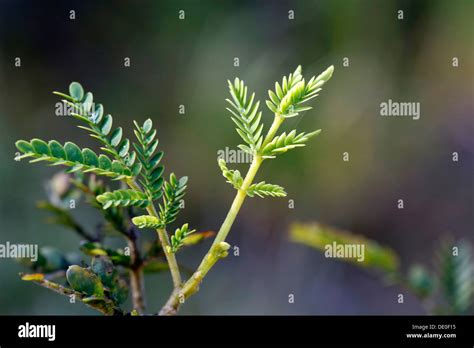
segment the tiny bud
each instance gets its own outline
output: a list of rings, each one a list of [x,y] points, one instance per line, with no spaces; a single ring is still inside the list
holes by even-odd
[[[230,246],[231,245],[226,242],[221,242],[219,243],[219,247],[222,251],[226,251],[229,250]]]
[[[316,80],[327,81],[331,78],[334,70],[334,66],[332,65],[328,68],[322,73],[318,76]]]

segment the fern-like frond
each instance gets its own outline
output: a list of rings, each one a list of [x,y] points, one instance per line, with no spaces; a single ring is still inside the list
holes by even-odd
[[[303,147],[308,140],[313,137],[319,134],[322,130],[317,130],[313,132],[309,133],[304,132],[297,134],[295,130],[293,130],[288,134],[285,132],[280,135],[275,137],[272,141],[265,146],[262,151],[262,158],[273,158],[277,155],[297,147]]]
[[[237,191],[242,186],[243,180],[242,176],[238,170],[231,170],[227,168],[226,163],[223,159],[218,159],[218,164],[221,170],[223,175],[227,180],[228,183],[232,184]]]
[[[52,92],[55,94],[64,98],[62,102],[76,110],[71,115],[86,124],[86,126],[77,126],[89,132],[92,137],[98,140],[102,143],[102,150],[114,158],[125,167],[129,168],[134,177],[141,171],[141,165],[135,162],[136,155],[134,151],[129,152],[130,146],[130,142],[127,138],[122,138],[123,132],[121,126],[112,131],[113,119],[110,114],[104,115],[104,108],[102,104],[94,105],[93,98],[93,94],[90,92],[85,93],[83,88],[78,82],[72,82],[69,87],[69,95],[59,92]]]
[[[279,197],[284,197],[287,195],[283,187],[273,184],[265,183],[265,181],[261,181],[263,182],[252,184],[247,190],[247,195],[251,197],[258,196],[262,198],[266,196]]]
[[[157,132],[156,129],[152,129],[152,123],[151,119],[147,119],[142,126],[139,126],[137,122],[134,121],[136,129],[134,132],[138,141],[138,144],[133,144],[137,154],[138,159],[142,166],[141,177],[140,182],[151,200],[156,200],[162,196],[162,188],[164,180],[163,180],[162,175],[164,171],[164,166],[159,164],[163,156],[163,152],[159,151],[156,151],[159,141],[155,136]]]
[[[306,83],[301,74],[302,70],[301,66],[298,66],[294,72],[287,77],[284,77],[281,85],[277,82],[275,84],[275,91],[269,90],[269,94],[270,100],[266,101],[268,108],[273,112],[287,118],[296,116],[301,112],[311,109],[309,106],[303,106],[304,103],[317,96],[323,85],[331,78],[334,68],[335,67],[331,66],[318,76],[314,76]]]
[[[171,242],[170,252],[175,253],[182,247],[184,243],[186,238],[190,235],[196,231],[194,230],[189,230],[188,224],[184,224],[181,228],[177,228],[175,231],[174,235],[172,235],[170,240]]]
[[[262,112],[258,110],[259,108],[260,102],[258,101],[254,103],[255,95],[253,92],[249,99],[247,88],[242,80],[235,78],[234,83],[228,80],[229,89],[232,99],[225,99],[230,104],[231,108],[225,108],[234,115],[231,118],[237,126],[236,130],[237,132],[247,145],[242,144],[237,147],[254,156],[259,150],[263,140],[262,134],[263,126],[261,120]]]
[[[149,215],[141,215],[143,216],[139,216],[132,218],[132,220],[133,224],[137,226],[139,228],[160,228],[164,227],[160,220],[157,218],[153,216]]]
[[[84,173],[93,173],[110,177],[116,180],[130,178],[132,174],[130,170],[122,165],[119,161],[115,160],[111,161],[108,157],[102,154],[98,156],[91,150],[87,148],[80,149],[75,143],[67,142],[63,145],[53,139],[47,143],[40,139],[33,139],[29,142],[22,140],[16,141],[16,146],[23,154],[17,159],[28,158],[33,158],[30,163],[44,161],[50,162],[54,165],[63,165],[71,167],[68,172],[80,171]]]
[[[167,225],[175,220],[178,214],[180,209],[181,201],[185,195],[185,191],[187,187],[187,177],[182,177],[178,180],[174,173],[171,173],[169,181],[165,181],[163,189],[164,194],[163,197],[163,204],[160,204],[159,208],[160,210],[159,216],[161,221],[163,225]]]
[[[117,190],[110,192],[106,192],[96,197],[97,201],[103,205],[103,209],[107,209],[110,207],[116,207],[120,206],[124,207],[129,206],[134,206],[142,208],[146,208],[150,203],[148,197],[142,192],[130,189],[125,190]]]

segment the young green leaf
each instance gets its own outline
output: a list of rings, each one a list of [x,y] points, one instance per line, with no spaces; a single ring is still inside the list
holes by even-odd
[[[266,182],[264,181],[261,182],[256,184],[252,184],[247,190],[247,195],[251,197],[258,196],[262,198],[266,196],[279,197],[284,197],[287,195],[285,191],[284,192],[284,188],[278,185],[264,183]]]
[[[121,206],[123,207],[130,206],[134,206],[142,208],[146,208],[150,203],[147,196],[142,192],[130,189],[126,190],[118,190],[111,192],[106,192],[96,197],[97,201],[103,204],[103,209],[107,209],[110,207],[117,207]]]
[[[163,152],[160,151],[156,152],[159,140],[155,138],[157,131],[152,129],[152,123],[151,119],[147,119],[141,127],[134,121],[136,130],[134,131],[139,144],[133,144],[137,154],[138,159],[142,166],[141,177],[140,182],[144,188],[148,196],[151,200],[155,200],[161,197],[163,192],[162,188],[164,181],[162,177],[165,167],[159,164],[163,156]]]
[[[309,133],[304,133],[296,134],[296,130],[293,130],[288,134],[285,132],[271,140],[262,150],[262,158],[275,158],[276,155],[280,154],[297,147],[303,147],[307,141],[311,138],[320,134],[321,130],[317,130],[313,132]]]
[[[171,245],[170,250],[172,253],[176,253],[181,247],[184,243],[185,239],[194,232],[196,231],[194,230],[189,230],[188,224],[184,224],[181,228],[177,228],[175,231],[174,235],[171,236]]]
[[[163,198],[163,204],[159,204],[159,211],[160,221],[165,225],[169,224],[175,220],[179,212],[181,204],[181,201],[185,195],[185,191],[187,187],[187,177],[182,177],[178,180],[174,173],[171,173],[169,181],[165,181],[163,189],[164,193]]]
[[[242,186],[243,180],[242,176],[238,170],[231,170],[227,168],[226,163],[223,159],[218,159],[218,164],[221,170],[223,175],[227,180],[228,183],[232,184],[237,191]]]
[[[334,70],[332,65],[317,77],[313,77],[306,83],[301,74],[302,70],[300,65],[296,70],[287,77],[284,77],[281,85],[277,82],[275,84],[275,91],[270,90],[268,92],[270,99],[266,101],[268,108],[273,112],[283,117],[288,118],[296,116],[301,112],[311,109],[311,107],[301,105],[304,103],[317,96],[323,84],[327,82],[331,77]]]
[[[263,125],[261,122],[262,111],[258,111],[260,102],[258,101],[254,104],[255,92],[247,99],[247,88],[242,80],[236,78],[233,83],[228,80],[229,89],[232,99],[226,99],[232,108],[226,108],[233,115],[231,118],[238,127],[236,130],[247,145],[239,145],[239,148],[248,153],[254,155],[258,152],[262,143],[263,139],[262,135]]]
[[[155,229],[164,227],[164,225],[157,217],[149,215],[141,215],[143,216],[138,216],[133,218],[132,220],[133,224],[137,226],[139,228],[153,228]]]

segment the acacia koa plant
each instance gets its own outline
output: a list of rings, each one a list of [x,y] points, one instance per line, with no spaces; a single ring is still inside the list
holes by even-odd
[[[62,144],[55,140],[46,141],[38,139],[16,141],[16,146],[21,153],[17,159],[29,158],[31,162],[49,162],[52,166],[61,165],[69,167],[60,179],[67,181],[67,188],[60,199],[53,197],[39,205],[52,213],[54,221],[71,228],[84,238],[79,250],[93,258],[89,265],[80,263],[77,257],[68,257],[55,249],[41,248],[41,260],[29,266],[37,273],[22,274],[22,279],[31,281],[64,295],[73,296],[93,308],[107,315],[145,314],[144,272],[170,270],[174,289],[159,313],[165,315],[175,314],[181,304],[197,291],[203,279],[218,260],[227,256],[230,245],[225,241],[233,223],[246,197],[285,197],[286,193],[282,186],[261,181],[254,183],[255,177],[262,163],[295,148],[305,146],[309,139],[319,134],[320,130],[298,133],[294,130],[276,134],[284,121],[312,108],[305,103],[317,96],[323,86],[332,76],[333,66],[305,82],[302,71],[299,65],[294,72],[275,85],[275,90],[270,90],[266,105],[274,114],[273,123],[265,133],[260,104],[241,79],[229,81],[230,98],[226,100],[237,132],[243,141],[238,147],[252,156],[252,162],[244,178],[238,170],[229,169],[222,158],[217,162],[224,177],[238,192],[224,221],[217,234],[210,232],[197,232],[186,223],[175,229],[173,234],[168,234],[168,227],[177,220],[187,186],[187,176],[179,178],[172,172],[166,180],[162,163],[163,152],[158,150],[157,130],[153,128],[152,120],[148,119],[141,125],[134,120],[135,142],[123,137],[123,128],[113,128],[113,117],[105,113],[102,104],[94,104],[93,95],[76,82],[71,83],[68,94],[54,91],[72,111],[71,115],[82,123],[78,127],[85,130],[100,143],[101,154],[69,142]],[[60,200],[72,195],[83,195],[91,205],[101,211],[109,229],[121,234],[127,243],[128,253],[105,246],[103,230],[94,234],[87,231],[74,218]],[[215,234],[213,243],[197,268],[187,280],[183,281],[176,255],[183,247],[197,243]],[[156,230],[157,240],[145,248],[137,244],[140,229]],[[122,308],[130,290],[134,309],[128,312]],[[121,186],[114,190],[97,177],[104,177],[112,183],[119,182]],[[63,285],[53,280],[66,277],[67,284]]]

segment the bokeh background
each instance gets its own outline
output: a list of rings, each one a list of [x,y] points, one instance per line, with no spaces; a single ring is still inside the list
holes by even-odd
[[[288,209],[288,199],[247,199],[228,240],[240,248],[240,257],[229,257],[214,268],[197,294],[181,309],[184,314],[421,314],[425,312],[416,298],[406,292],[404,305],[397,304],[396,296],[402,289],[384,285],[378,276],[346,263],[328,260],[315,250],[288,242],[288,227],[292,221],[318,221],[362,234],[394,249],[401,256],[403,268],[417,261],[431,268],[432,254],[444,234],[473,241],[473,53],[473,1],[386,1],[364,0],[271,1],[1,1],[0,6],[0,193],[0,242],[49,244],[68,251],[76,250],[80,238],[63,228],[44,224],[45,213],[35,209],[35,202],[44,198],[44,183],[58,169],[15,161],[14,140],[36,138],[69,140],[97,150],[97,145],[67,117],[56,117],[53,90],[66,91],[71,80],[80,81],[131,136],[132,121],[151,117],[158,128],[165,166],[191,178],[185,208],[177,223],[187,222],[201,230],[218,230],[235,193],[222,177],[216,163],[217,151],[240,143],[225,107],[226,79],[241,76],[263,102],[275,82],[301,64],[305,76],[312,76],[334,63],[336,73],[313,104],[314,109],[286,123],[285,127],[307,131],[322,128],[323,133],[302,150],[294,151],[264,165],[257,178],[283,185],[295,203],[295,209]],[[81,304],[70,305],[66,298],[20,280],[16,274],[25,269],[11,259],[1,259],[0,264],[0,314],[96,314]],[[391,100],[421,102],[421,119],[379,117],[380,102]],[[147,276],[147,298],[150,311],[160,308],[171,288],[168,274]],[[182,263],[194,268],[209,246],[210,241],[181,253]],[[100,221],[96,212],[82,204],[74,212],[89,227]],[[405,200],[405,210],[398,210],[396,204],[400,198]],[[342,152],[350,152],[350,162],[342,161]],[[267,126],[273,118],[268,110],[264,113]],[[124,57],[131,58],[131,67],[123,67]],[[453,151],[459,152],[459,162],[451,161]],[[404,20],[397,20],[397,10],[404,10]],[[21,57],[21,67],[14,67],[14,57]],[[295,294],[295,304],[288,304],[289,293]],[[177,18],[180,9],[185,10],[185,21]],[[453,56],[459,58],[459,67],[452,67]],[[349,57],[350,67],[343,67],[343,57]],[[180,104],[185,105],[185,115],[177,113]],[[288,10],[295,12],[295,20],[288,20]],[[69,20],[70,9],[76,12],[76,20]],[[239,57],[240,67],[234,67],[234,58]],[[245,172],[245,164],[236,166]]]

